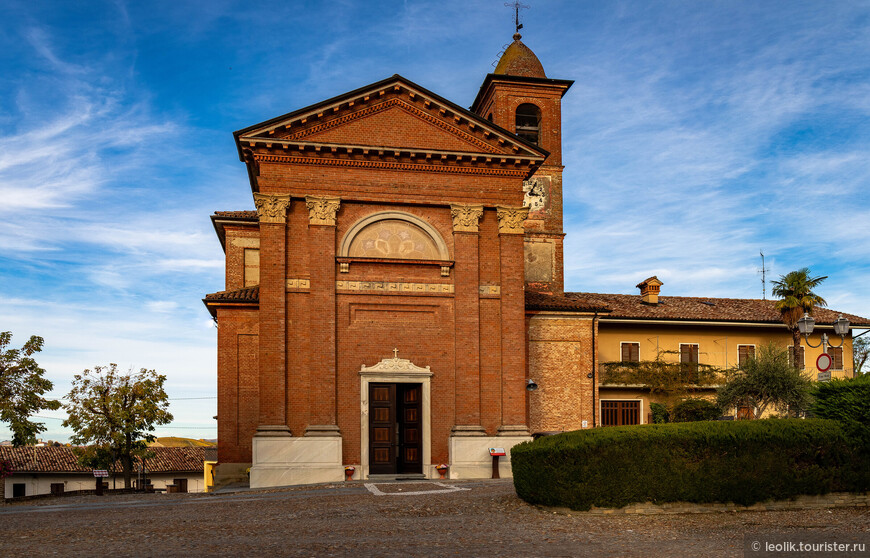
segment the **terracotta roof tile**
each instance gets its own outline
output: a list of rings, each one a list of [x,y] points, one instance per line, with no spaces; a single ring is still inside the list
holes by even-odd
[[[11,461],[14,472],[57,472],[90,473],[93,469],[82,467],[78,462],[72,447],[34,447],[30,446],[17,448],[3,445],[0,449],[0,459]],[[163,448],[148,448],[155,456],[145,459],[145,468],[152,473],[171,472],[203,472],[204,447],[165,447]],[[116,464],[116,470],[121,470],[121,465],[119,460]],[[138,467],[138,459],[134,460],[134,469]]]
[[[207,294],[204,300],[206,302],[215,302],[219,301],[224,302],[258,302],[259,298],[259,286],[252,286],[230,291],[223,291]]]
[[[775,309],[773,300],[659,296],[659,304],[644,304],[639,295],[591,293],[578,292],[564,294],[584,298],[608,306],[611,310],[607,318],[647,319],[709,321],[733,321],[763,323],[781,323],[780,313]],[[848,319],[853,326],[870,326],[869,319],[826,308],[817,308],[813,315],[817,324],[831,324],[841,315]]]
[[[605,312],[609,311],[608,305],[600,301],[589,298],[578,293],[564,293],[564,295],[558,295],[530,292],[525,292],[525,301],[526,309],[533,310],[588,311],[601,311]]]

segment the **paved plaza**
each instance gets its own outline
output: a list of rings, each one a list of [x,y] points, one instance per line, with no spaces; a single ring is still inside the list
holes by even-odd
[[[0,556],[232,556],[743,556],[744,534],[763,539],[774,531],[798,536],[808,534],[867,538],[870,527],[870,511],[866,508],[644,516],[568,514],[532,507],[516,497],[511,480],[492,481],[389,483],[354,483],[213,494],[171,494],[79,496],[0,505]]]

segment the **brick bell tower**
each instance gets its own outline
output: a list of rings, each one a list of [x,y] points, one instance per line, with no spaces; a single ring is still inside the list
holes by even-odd
[[[474,112],[527,141],[546,150],[549,154],[543,165],[523,185],[525,206],[530,209],[525,225],[524,251],[525,259],[525,289],[531,291],[561,294],[564,289],[562,191],[561,100],[574,81],[547,78],[541,63],[532,51],[521,42],[521,34],[515,33],[511,44],[505,49],[494,72],[487,75],[471,108]]]

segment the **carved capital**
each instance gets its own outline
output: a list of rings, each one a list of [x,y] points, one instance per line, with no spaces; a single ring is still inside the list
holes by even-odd
[[[306,196],[306,203],[309,210],[309,225],[321,225],[336,226],[336,214],[340,206],[340,197]]]
[[[453,220],[453,228],[454,232],[479,232],[479,221],[483,213],[483,205],[451,204],[451,213]]]
[[[498,206],[497,211],[499,233],[512,234],[524,234],[524,229],[523,224],[527,217],[529,212],[529,207],[508,207]]]
[[[267,195],[254,192],[253,197],[260,223],[273,223],[282,224],[286,222],[286,215],[291,199],[290,195]]]

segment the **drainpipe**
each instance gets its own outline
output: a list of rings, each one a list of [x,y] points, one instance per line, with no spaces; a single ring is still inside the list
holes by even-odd
[[[596,381],[597,355],[597,350],[596,329],[598,317],[598,311],[596,311],[593,318],[592,339],[592,380],[593,384],[592,395],[592,427],[596,427],[596,394],[597,396]]]

